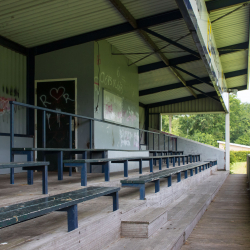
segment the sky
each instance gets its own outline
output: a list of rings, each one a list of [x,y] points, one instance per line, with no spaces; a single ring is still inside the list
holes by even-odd
[[[237,92],[237,97],[242,101],[240,102],[245,102],[250,103],[250,90],[245,90]]]

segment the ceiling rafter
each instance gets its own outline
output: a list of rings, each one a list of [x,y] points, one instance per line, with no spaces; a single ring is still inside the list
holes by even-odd
[[[41,45],[32,48],[37,55],[68,47],[81,44],[92,41],[100,40],[128,33],[135,31],[135,29],[131,26],[129,22],[119,24],[97,30],[81,34],[67,38]],[[176,10],[169,11],[138,19],[136,21],[138,28],[144,28],[161,24],[182,19],[181,13],[178,9]]]
[[[218,48],[218,49],[220,56],[227,54],[236,52],[244,50],[248,50],[249,43],[248,42],[244,42],[244,43],[237,44],[229,46]],[[156,70],[161,68],[168,67],[167,65],[162,62],[155,62],[157,63],[145,64],[147,65],[138,66],[138,73],[145,73],[154,70]],[[177,57],[169,60],[170,65],[174,66],[180,64],[186,63],[199,60],[198,58],[192,55],[186,55],[188,56]]]
[[[178,83],[177,83],[161,86],[153,88],[142,90],[139,91],[139,96],[143,96],[152,94],[165,91],[171,90],[179,88],[182,88],[183,86],[181,82],[180,82]],[[186,84],[191,87],[191,86],[202,83],[198,80],[195,79],[193,80],[186,81]],[[208,77],[202,78],[206,81],[208,81],[211,79]]]
[[[193,55],[199,59],[200,59],[200,57],[199,53],[188,48],[168,38],[159,34],[159,33],[153,31],[147,28],[144,28],[143,30],[152,35],[162,40],[175,46],[176,47],[177,47]]]
[[[109,0],[114,6],[122,15],[131,25],[134,29],[137,29],[138,27],[137,23],[135,19],[122,3],[121,4],[120,0]],[[165,64],[168,66],[169,66],[169,61],[167,57],[160,51],[160,49],[149,36],[144,30],[138,29],[138,32],[140,35],[153,50],[153,51],[157,52],[157,53]],[[176,69],[171,66],[170,67],[171,71],[173,72],[175,76],[179,79],[192,95],[196,98],[197,96],[195,93],[191,88],[186,85],[186,82]]]
[[[231,7],[235,5],[243,4],[249,2],[249,0],[215,0],[211,1],[207,1],[206,3],[207,11],[210,12]]]
[[[217,92],[216,91],[212,91],[212,92],[205,93],[208,95],[207,96],[202,95],[204,94],[200,94],[196,96],[198,97],[196,98],[192,96],[184,97],[176,99],[168,100],[169,101],[164,101],[156,103],[148,104],[147,105],[148,108],[152,108],[162,106],[173,104],[189,101],[194,100],[206,98],[209,98],[207,97],[208,96],[210,97],[214,97],[217,96]]]
[[[148,89],[143,90],[139,91],[139,96],[143,96],[153,94],[160,92],[171,90],[184,87],[183,86],[180,82],[178,83],[177,83],[166,85]],[[247,69],[242,69],[244,70],[240,70],[231,72],[224,73],[226,79],[239,76],[246,75],[247,73]],[[196,79],[187,81],[186,80],[186,84],[191,87],[194,85],[202,84],[203,83],[199,80]],[[209,77],[208,77],[201,78],[202,81],[209,82],[211,81]]]

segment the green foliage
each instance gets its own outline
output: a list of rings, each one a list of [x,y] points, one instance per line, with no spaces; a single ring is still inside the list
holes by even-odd
[[[230,163],[241,162],[246,162],[247,160],[247,155],[250,154],[250,152],[248,151],[230,151]]]
[[[246,145],[250,145],[250,140],[247,139],[250,137],[246,138],[246,137],[250,135],[250,115],[249,117],[250,111],[250,104],[246,103],[241,103],[239,99],[234,95],[230,95],[230,132],[231,142]]]
[[[225,114],[202,114],[200,115],[185,115],[173,116],[172,123],[172,134],[183,137],[217,147],[218,147],[217,141],[225,141]],[[234,143],[246,145],[250,145],[250,104],[246,103],[242,103],[236,96],[231,94],[229,97],[230,103],[230,126],[231,142]],[[164,132],[169,132],[169,116],[162,116],[162,122],[163,120],[162,128]]]

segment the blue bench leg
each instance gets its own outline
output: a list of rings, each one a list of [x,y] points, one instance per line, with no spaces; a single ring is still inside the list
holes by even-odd
[[[169,167],[169,158],[166,158],[166,165],[168,169]]]
[[[190,154],[190,163],[192,163],[192,156]]]
[[[198,174],[198,167],[196,167],[195,170],[195,174]]]
[[[63,153],[61,150],[58,154],[58,180],[63,180]]]
[[[118,192],[113,192],[115,193],[108,194],[104,196],[112,196],[113,200],[113,211],[115,211],[119,209],[119,196]]]
[[[145,200],[145,184],[142,184],[140,187],[140,200]]]
[[[140,159],[139,162],[139,174],[142,174],[142,159]]]
[[[178,157],[178,166],[180,166],[180,157]]]
[[[48,166],[44,166],[42,173],[42,180],[43,190],[43,194],[48,194]]]
[[[29,185],[33,185],[33,170],[28,170],[27,173],[27,184]],[[27,156],[27,160],[29,161],[33,161],[33,152],[29,152]]]
[[[193,176],[193,169],[190,169],[190,176]]]
[[[187,159],[186,163],[188,164],[189,162],[188,156],[186,157]]]
[[[162,170],[162,158],[160,158],[159,161],[159,170]]]
[[[69,167],[69,176],[72,176],[72,167]]]
[[[201,166],[199,166],[199,172],[201,172]]]
[[[184,171],[185,177],[186,180],[188,177],[188,171],[186,171],[188,170]]]
[[[67,212],[68,228],[68,232],[72,231],[77,228],[78,228],[78,217],[77,204],[73,205],[72,205],[68,207],[67,207],[57,210],[58,211],[65,211]]]
[[[154,158],[153,164],[154,162],[154,166],[156,166],[156,160]],[[154,151],[153,156],[157,156],[157,155]]]
[[[181,180],[181,172],[177,173],[177,182],[180,182]]]
[[[10,168],[10,184],[14,184],[14,168]]]
[[[67,208],[68,225],[68,232],[72,231],[77,228],[78,228],[78,217],[77,204],[74,205]]]
[[[173,167],[175,167],[175,157],[173,157]]]
[[[115,211],[119,209],[119,196],[118,192],[116,192],[112,194],[113,200],[113,211]]]
[[[14,184],[14,168],[10,168],[10,184]],[[10,151],[11,154],[10,158],[10,162],[14,162],[14,153],[13,155]]]
[[[90,163],[89,173],[92,173],[92,165]],[[91,151],[89,154],[91,160],[92,156]]]
[[[102,154],[102,158],[105,158],[105,152],[103,150]],[[105,169],[103,164],[102,166],[102,173],[106,172],[103,170]],[[86,157],[87,157],[87,156],[86,155]]]
[[[69,167],[69,176],[72,176],[72,167]],[[72,159],[72,155],[70,155],[70,159]]]
[[[124,162],[124,177],[128,177],[128,160],[127,160],[125,161]]]
[[[185,157],[182,157],[182,160],[184,166],[185,164]]]
[[[169,188],[172,184],[172,176],[168,176],[167,179],[168,177],[168,186]]]
[[[82,163],[81,174],[81,186],[87,186],[87,170],[86,163]]]
[[[110,179],[110,168],[109,164],[110,166],[109,162],[107,162],[104,167],[105,177],[105,181],[109,181]]]
[[[155,193],[159,192],[160,190],[160,180],[159,179],[154,181],[155,185]]]
[[[149,160],[150,166],[150,172],[153,172],[153,159],[151,159]]]

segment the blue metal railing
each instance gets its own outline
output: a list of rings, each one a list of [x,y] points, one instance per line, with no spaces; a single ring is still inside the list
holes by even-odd
[[[12,150],[14,146],[14,105],[21,106],[27,108],[29,108],[35,110],[41,110],[42,112],[42,147],[46,149],[46,112],[55,113],[61,115],[69,116],[69,148],[72,148],[72,132],[71,134],[72,128],[72,119],[73,117],[78,118],[85,119],[89,120],[90,124],[89,134],[90,138],[90,149],[92,149],[92,131],[93,121],[97,121],[103,123],[110,124],[116,126],[135,130],[139,131],[139,141],[140,139],[140,133],[147,133],[148,139],[150,134],[154,135],[153,136],[153,150],[155,150],[155,135],[159,134],[158,135],[158,150],[160,150],[160,135],[163,135],[164,139],[164,150],[166,150],[166,140],[165,138],[167,135],[168,139],[168,151],[170,148],[170,138],[172,138],[172,150],[174,150],[174,146],[173,144],[175,140],[175,149],[177,152],[177,138],[173,136],[169,135],[165,133],[156,132],[142,129],[128,126],[114,123],[108,121],[100,120],[102,119],[91,118],[86,116],[69,113],[50,109],[22,103],[14,101],[10,101],[10,150],[11,154],[10,155],[11,161],[13,161]],[[139,142],[140,146],[139,145],[139,150],[141,150],[141,145],[146,145]],[[150,144],[149,140],[148,140],[147,144],[148,150]]]

